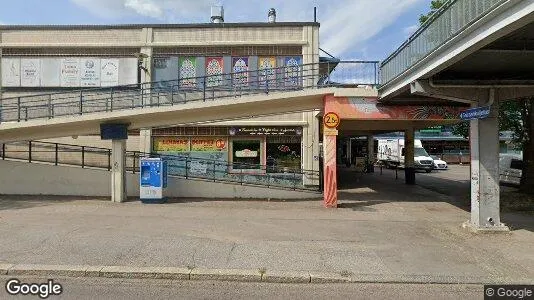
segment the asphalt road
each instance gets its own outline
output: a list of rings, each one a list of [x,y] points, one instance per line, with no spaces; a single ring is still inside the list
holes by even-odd
[[[61,284],[64,291],[60,296],[52,296],[48,299],[112,299],[116,300],[125,299],[129,300],[138,299],[483,299],[483,287],[476,285],[430,285],[396,284],[285,284],[197,281],[145,280],[92,278],[61,278],[56,281]],[[36,296],[11,296],[6,293],[5,283],[9,278],[4,276],[0,276],[3,286],[0,295],[0,299],[40,299]],[[22,277],[21,282],[46,282],[43,278]]]

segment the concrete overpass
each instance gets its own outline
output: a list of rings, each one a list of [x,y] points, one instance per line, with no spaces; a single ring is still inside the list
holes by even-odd
[[[379,90],[381,104],[420,104],[442,102],[460,102],[475,107],[490,106],[491,112],[488,118],[470,121],[471,167],[471,219],[465,225],[479,231],[494,231],[507,230],[506,226],[500,222],[499,195],[499,140],[498,103],[502,101],[534,96],[534,0],[449,0],[444,7],[434,15],[396,51],[382,63],[381,70],[382,85]]]

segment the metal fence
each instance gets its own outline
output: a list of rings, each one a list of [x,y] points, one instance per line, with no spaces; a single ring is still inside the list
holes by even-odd
[[[508,0],[450,0],[445,3],[443,7],[438,11],[426,22],[403,44],[381,64],[381,84],[383,85],[388,83],[403,73],[416,63],[421,60],[469,26],[486,15],[499,5]]]
[[[285,189],[303,191],[319,191],[319,187],[312,186],[308,187],[303,185],[303,177],[319,179],[320,175],[318,171],[314,171],[298,169],[278,168],[273,166],[236,163],[176,155],[164,155],[145,153],[134,151],[126,151],[126,171],[135,174],[139,172],[140,160],[144,157],[160,157],[168,163],[169,176],[191,179],[205,180],[244,185],[253,185],[271,188]],[[30,141],[1,144],[0,159],[20,160],[28,162],[34,162],[47,163],[55,165],[78,166],[78,167],[111,170],[111,149],[45,142]]]
[[[182,78],[175,80],[102,88],[84,89],[58,93],[53,93],[2,99],[0,103],[0,122],[18,122],[36,119],[50,119],[62,116],[74,116],[92,113],[141,108],[178,105],[196,101],[209,101],[222,98],[239,97],[246,95],[279,92],[295,91],[304,89],[348,85],[363,85],[374,86],[378,85],[378,62],[356,61],[343,61],[335,63],[323,63],[300,65],[200,77]]]

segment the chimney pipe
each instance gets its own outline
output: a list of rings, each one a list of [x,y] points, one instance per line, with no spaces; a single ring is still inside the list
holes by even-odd
[[[211,9],[211,19],[210,17],[211,23],[224,23],[224,10],[223,6],[212,6]]]
[[[275,23],[276,21],[276,10],[273,8],[271,8],[268,13],[268,22],[271,23]]]

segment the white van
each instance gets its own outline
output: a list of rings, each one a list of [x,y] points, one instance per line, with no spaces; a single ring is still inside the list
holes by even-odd
[[[404,139],[386,139],[384,140],[378,140],[378,150],[377,157],[380,162],[387,167],[399,167],[404,168],[404,155],[405,157]],[[433,160],[424,149],[420,140],[414,140],[414,167],[419,170],[423,170],[430,174],[434,167]]]
[[[522,174],[523,163],[522,156],[517,154],[499,154],[499,166],[500,176],[499,178],[501,183],[515,185],[519,185],[521,180]]]

